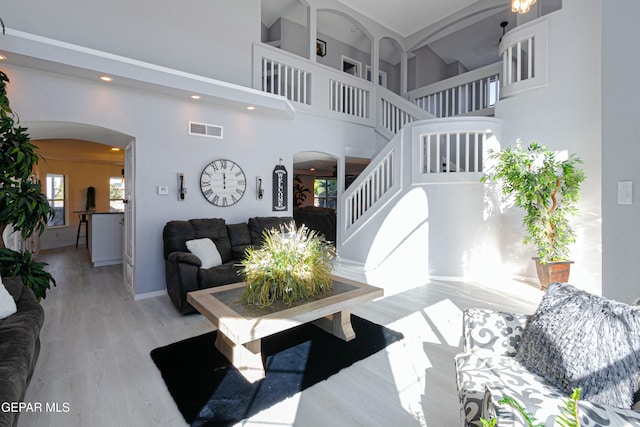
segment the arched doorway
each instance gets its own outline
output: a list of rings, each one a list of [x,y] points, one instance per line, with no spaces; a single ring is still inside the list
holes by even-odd
[[[47,230],[43,235],[49,247],[68,246],[70,241],[76,242],[77,237],[76,230],[79,226],[77,215],[73,214],[73,210],[83,210],[85,205],[86,183],[81,182],[83,176],[94,174],[99,169],[106,175],[101,178],[110,179],[111,175],[122,177],[125,190],[123,198],[124,215],[123,240],[123,278],[128,288],[135,294],[134,260],[135,238],[134,218],[135,202],[135,173],[133,161],[135,138],[117,131],[96,126],[70,122],[48,121],[33,121],[21,123],[26,127],[35,145],[41,148],[37,151],[52,162],[64,163],[74,171],[74,180],[79,182],[67,183],[69,191],[66,199],[68,224],[67,228]],[[109,195],[109,204],[103,206],[102,209],[110,209],[111,195]],[[103,192],[110,191],[106,182]],[[98,169],[95,165],[101,165]]]

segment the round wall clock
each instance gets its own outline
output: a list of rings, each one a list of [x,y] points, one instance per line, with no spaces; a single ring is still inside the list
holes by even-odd
[[[230,160],[222,159],[217,159],[208,164],[204,169],[201,175],[201,190],[205,198],[215,206],[224,207],[230,206],[238,202],[244,195],[246,188],[246,177],[241,167],[236,163]]]

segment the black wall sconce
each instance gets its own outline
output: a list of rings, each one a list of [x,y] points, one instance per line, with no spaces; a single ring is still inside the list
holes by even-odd
[[[258,200],[262,200],[264,195],[264,191],[262,187],[262,178],[260,177],[256,177],[257,198]]]

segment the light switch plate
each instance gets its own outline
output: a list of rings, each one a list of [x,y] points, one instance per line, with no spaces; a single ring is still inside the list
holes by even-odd
[[[168,195],[169,193],[169,191],[168,186],[158,186],[157,189],[157,194],[160,195]]]
[[[618,181],[618,204],[632,204],[633,200],[632,194],[633,192],[633,181]]]

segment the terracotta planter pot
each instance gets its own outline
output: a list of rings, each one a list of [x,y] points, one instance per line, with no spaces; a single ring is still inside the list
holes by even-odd
[[[536,270],[540,284],[541,289],[546,291],[550,283],[560,282],[561,283],[567,283],[569,279],[570,267],[573,261],[563,261],[549,262],[543,265],[539,261],[538,257],[533,258],[536,263]]]

